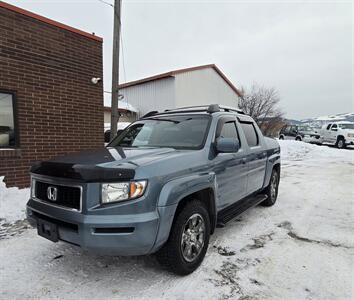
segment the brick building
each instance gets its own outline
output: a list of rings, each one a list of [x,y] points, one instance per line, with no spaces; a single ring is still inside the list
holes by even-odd
[[[32,13],[0,1],[0,177],[5,176],[5,183],[9,186],[25,187],[29,185],[29,168],[35,161],[42,160],[55,156],[86,149],[96,148],[103,145],[103,88],[102,83],[95,85],[91,83],[91,78],[96,77],[102,78],[102,39],[98,37]]]

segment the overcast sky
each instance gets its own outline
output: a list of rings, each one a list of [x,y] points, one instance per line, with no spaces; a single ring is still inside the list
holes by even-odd
[[[122,9],[122,31],[124,62],[125,68],[120,70],[121,82],[129,81],[179,68],[215,63],[237,87],[250,86],[254,83],[277,88],[281,97],[281,105],[288,118],[303,118],[345,112],[353,112],[353,37],[353,2],[349,1],[164,1],[141,1],[123,0]],[[113,8],[97,0],[81,1],[16,1],[8,0],[13,4],[88,32],[94,32],[104,39],[104,79],[105,91],[110,89]],[[104,0],[110,4],[114,0]]]

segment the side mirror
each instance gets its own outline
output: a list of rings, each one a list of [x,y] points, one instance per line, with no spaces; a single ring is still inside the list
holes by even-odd
[[[239,141],[232,138],[229,138],[219,137],[216,143],[216,149],[218,153],[233,153],[238,152],[238,151],[240,147]]]

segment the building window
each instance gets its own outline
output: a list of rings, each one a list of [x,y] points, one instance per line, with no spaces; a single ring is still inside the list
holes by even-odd
[[[0,148],[12,148],[18,146],[18,140],[16,132],[17,132],[16,124],[15,103],[15,97],[14,93],[9,92],[5,92],[0,90]]]

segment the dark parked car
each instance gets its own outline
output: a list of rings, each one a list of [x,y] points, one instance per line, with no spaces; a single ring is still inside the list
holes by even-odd
[[[149,114],[128,127],[105,148],[57,158],[34,165],[31,170],[31,197],[27,204],[27,214],[29,222],[37,227],[39,235],[55,242],[61,240],[101,254],[120,255],[140,255],[156,253],[159,261],[176,273],[185,275],[194,271],[201,263],[207,251],[210,236],[217,226],[221,226],[251,207],[257,205],[272,206],[276,202],[280,175],[280,147],[276,140],[264,137],[253,119],[236,109],[211,105],[209,106],[184,108]]]
[[[282,140],[291,140],[302,141],[312,143],[320,143],[320,134],[318,133],[312,128],[308,126],[304,125],[285,125],[281,130],[279,134],[279,139]]]

